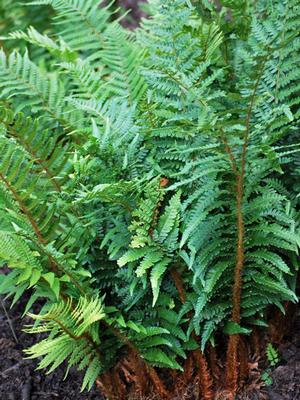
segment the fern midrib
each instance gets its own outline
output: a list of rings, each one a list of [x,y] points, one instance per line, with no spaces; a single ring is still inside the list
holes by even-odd
[[[24,85],[28,87],[29,90],[33,92],[40,98],[43,108],[49,113],[52,118],[60,123],[65,129],[71,133],[72,132],[76,131],[76,128],[71,126],[69,122],[60,116],[55,113],[51,108],[49,104],[45,98],[44,99],[43,93],[39,91],[36,87],[32,85],[27,81],[23,79],[19,76],[15,74],[14,73],[14,78],[18,81]]]
[[[76,7],[72,4],[73,5],[69,5],[69,8],[73,14],[73,12],[75,13],[77,12],[81,17],[81,18],[92,31],[98,38],[102,46],[104,43],[103,38],[101,34],[100,34],[95,26],[87,19],[85,14],[78,8]]]
[[[1,179],[12,194],[15,199],[17,202],[21,210],[26,216],[32,227],[39,241],[42,245],[45,245],[46,243],[41,232],[38,227],[38,226],[33,217],[31,213],[27,208],[23,202],[21,198],[11,183],[7,180],[5,176],[0,172],[0,177]]]
[[[221,130],[221,141],[222,141],[225,148],[226,153],[228,154],[231,165],[232,170],[235,175],[237,175],[238,172],[236,164],[236,160],[231,147],[229,144],[227,139],[222,129]]]
[[[254,106],[254,104],[257,92],[269,54],[264,57],[258,76],[256,80],[246,118],[246,128],[244,136],[244,141],[242,149],[241,162],[241,169],[237,176],[237,193],[236,197],[237,213],[237,228],[238,236],[236,265],[234,277],[233,296],[233,301],[232,320],[238,324],[240,321],[242,281],[242,275],[244,266],[245,254],[244,244],[245,232],[245,224],[243,210],[244,187],[245,181],[245,173],[250,130],[251,126],[251,118]],[[229,150],[231,155],[233,153]]]
[[[213,400],[213,395],[211,389],[212,380],[210,374],[207,364],[205,356],[199,348],[193,351],[195,359],[198,364],[200,381],[202,381],[201,385],[202,385],[204,400]],[[180,274],[176,268],[171,269],[171,276],[175,284],[177,290],[182,304],[185,304],[187,298],[183,280]],[[193,331],[191,335],[198,344],[199,342],[199,337]],[[190,321],[192,318],[192,311],[188,315]]]
[[[49,179],[49,180],[54,187],[57,191],[61,192],[61,187],[59,183],[57,181],[54,176],[49,169],[42,159],[38,157],[38,156],[34,151],[32,147],[29,142],[24,139],[22,139],[20,135],[18,135],[17,131],[10,125],[6,122],[8,121],[3,121],[6,126],[7,129],[11,131],[13,135],[27,151],[32,157],[34,162],[41,166],[41,167],[45,172]]]
[[[247,113],[245,126],[246,126],[244,135],[240,165],[240,170],[237,175],[236,182],[236,198],[237,220],[237,233],[238,239],[237,244],[236,263],[234,273],[233,298],[232,299],[233,304],[232,313],[232,321],[239,324],[241,319],[241,296],[243,280],[242,276],[244,267],[245,257],[244,238],[245,240],[245,224],[243,208],[245,177],[245,173],[247,157],[247,153],[251,123],[251,118],[257,91],[264,71],[264,68],[268,58],[268,53],[264,58],[256,80]],[[229,393],[230,400],[234,400],[238,387],[238,347],[240,338],[240,334],[230,334],[226,358],[226,386]]]
[[[60,321],[57,319],[50,319],[53,321],[70,337],[74,340],[77,341],[84,339],[86,339],[92,347],[96,353],[98,357],[100,362],[103,360],[103,357],[101,353],[100,352],[99,348],[95,342],[87,332],[83,333],[83,334],[78,336],[74,335],[72,331],[68,328]]]
[[[17,202],[21,210],[27,218],[32,227],[41,246],[39,246],[40,250],[47,256],[50,265],[53,272],[59,277],[61,271],[67,275],[82,294],[85,294],[85,292],[81,286],[72,275],[68,272],[62,267],[57,262],[52,256],[45,251],[44,246],[47,245],[47,242],[43,236],[33,216],[23,202],[21,198],[10,182],[6,178],[1,172],[0,174],[0,178],[4,183],[11,193]]]

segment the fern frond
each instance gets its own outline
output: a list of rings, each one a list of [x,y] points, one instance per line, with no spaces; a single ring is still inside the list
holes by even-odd
[[[100,347],[100,341],[98,331],[95,327],[105,316],[101,302],[99,298],[95,298],[90,300],[81,297],[78,302],[75,309],[70,301],[66,302],[62,301],[52,306],[46,314],[40,315],[29,314],[30,318],[40,321],[40,325],[26,328],[27,333],[51,332],[50,336],[24,351],[28,358],[38,358],[43,357],[39,364],[38,368],[49,368],[49,374],[62,363],[67,360],[68,366],[67,374],[72,365],[78,364],[79,369],[86,369],[82,387],[83,391],[87,386],[90,390],[102,368]]]
[[[85,1],[81,0],[39,0],[28,3],[28,6],[41,5],[50,5],[56,11],[55,23],[58,33],[70,47],[73,50],[77,50],[89,55],[99,48],[103,42],[103,32],[107,26],[107,22],[111,15],[109,11],[109,6],[103,7],[99,7],[99,1],[95,0],[89,0]],[[77,30],[74,30],[74,26],[76,26]]]
[[[23,40],[34,45],[39,47],[44,48],[52,54],[56,58],[58,58],[65,62],[72,62],[76,61],[77,57],[77,53],[73,51],[62,41],[59,44],[54,40],[47,35],[46,34],[42,34],[36,30],[33,26],[30,26],[26,32],[20,31],[10,32],[6,39],[13,40]]]
[[[47,114],[49,118],[53,119],[67,129],[72,131],[72,126],[75,116],[65,110],[65,91],[64,86],[55,73],[50,74],[45,76],[34,63],[30,60],[27,51],[23,56],[17,52],[13,52],[8,58],[2,49],[0,52],[0,87],[3,88],[1,95],[2,100],[9,100],[14,102],[15,111],[19,112],[30,107],[33,112],[37,112],[42,110]]]

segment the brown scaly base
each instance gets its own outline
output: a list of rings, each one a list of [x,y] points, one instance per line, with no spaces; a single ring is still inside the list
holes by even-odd
[[[150,367],[134,354],[128,354],[111,370],[99,377],[97,381],[97,386],[105,397],[110,400],[141,400],[145,399],[150,400],[176,400],[197,400],[201,399],[210,400],[214,400],[214,395],[211,387],[212,383],[210,379],[208,366],[204,357],[200,351],[196,351],[191,353],[186,361],[184,372],[164,369],[157,370],[154,368]]]
[[[190,353],[185,361],[183,372],[166,369],[157,369],[150,367],[132,350],[128,349],[128,352],[113,369],[99,377],[97,385],[102,394],[109,400],[229,400],[237,398],[245,398],[241,395],[234,397],[231,390],[224,388],[226,380],[226,373],[224,348],[227,348],[225,343],[217,348],[209,346],[204,356],[199,350]],[[270,340],[270,335],[278,326],[279,320],[281,327],[289,326],[294,317],[294,305],[286,304],[287,314],[280,316],[272,312],[273,317],[269,322],[269,332],[254,329],[251,336],[239,336],[237,359],[236,362],[238,366],[238,387],[233,389],[238,393],[247,392],[250,397],[253,390],[259,390],[263,399],[263,384],[260,380],[260,374],[257,361],[265,358],[266,342]],[[276,333],[281,337],[284,333],[282,329]]]

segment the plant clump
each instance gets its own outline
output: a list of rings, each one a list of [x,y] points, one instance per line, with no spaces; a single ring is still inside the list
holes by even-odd
[[[250,377],[249,357],[261,352],[259,332],[277,322],[270,317],[270,310],[279,309],[282,313],[299,299],[296,294],[299,244],[299,138],[300,8],[298,0],[228,0],[220,2],[180,0],[149,0],[149,15],[135,32],[125,28],[112,7],[97,0],[36,0],[20,6],[23,30],[4,31],[0,56],[0,259],[10,267],[10,274],[0,277],[0,293],[11,296],[14,304],[29,289],[31,296],[24,310],[35,322],[25,330],[32,334],[45,333],[44,338],[26,351],[26,357],[39,359],[38,367],[51,372],[66,361],[68,371],[74,365],[85,372],[82,389],[96,385],[107,399],[234,399]],[[24,27],[27,10],[45,12],[45,25]],[[40,298],[45,304],[37,315],[31,313],[31,306]]]

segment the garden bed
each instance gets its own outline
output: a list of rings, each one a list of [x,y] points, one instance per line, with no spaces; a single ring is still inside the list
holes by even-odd
[[[18,10],[21,14],[17,32],[11,36],[17,41],[5,41],[0,61],[1,108],[0,179],[3,191],[0,202],[2,212],[0,258],[14,270],[11,281],[1,286],[1,294],[36,290],[38,302],[31,308],[46,325],[31,336],[23,331],[32,320],[22,314],[31,293],[27,294],[10,310],[10,300],[0,300],[0,400],[91,399],[103,400],[98,388],[111,400],[201,400],[201,395],[207,400],[300,400],[300,308],[289,306],[297,301],[299,247],[299,141],[300,103],[297,82],[298,54],[300,15],[296,0],[285,2],[285,19],[279,0],[270,11],[265,1],[245,9],[234,2],[219,14],[220,1],[159,0],[160,6],[136,36],[134,30],[145,13],[138,6],[146,0],[116,0],[110,11],[100,6],[100,0],[76,1],[76,6],[66,7],[64,2],[55,2],[55,25],[49,23],[54,11],[35,9],[34,18],[27,8],[3,0],[3,32],[10,30]],[[36,369],[43,354],[44,366],[57,367],[52,375]],[[24,359],[24,350],[37,343],[29,352],[35,360]],[[65,380],[65,370],[76,363],[85,375],[72,367]],[[48,308],[47,316],[39,312],[46,298]],[[117,19],[131,8],[120,23],[131,31],[119,27]],[[31,24],[37,27],[24,34],[18,32]],[[81,393],[82,380],[92,391]],[[283,317],[278,311],[278,307],[287,312]]]
[[[37,360],[24,360],[22,351],[39,340],[38,335],[29,335],[22,331],[23,326],[30,322],[28,317],[22,318],[22,310],[25,305],[20,303],[11,310],[6,302],[10,321],[13,326],[16,337],[15,339],[2,306],[0,309],[0,400],[69,400],[103,400],[95,387],[90,393],[86,392],[80,393],[82,374],[71,368],[69,376],[64,381],[65,365],[63,365],[50,375],[46,375],[44,371],[36,371]],[[272,372],[273,385],[258,392],[241,396],[241,400],[300,400],[300,310],[291,336],[287,337],[279,348],[280,356],[280,363]]]

